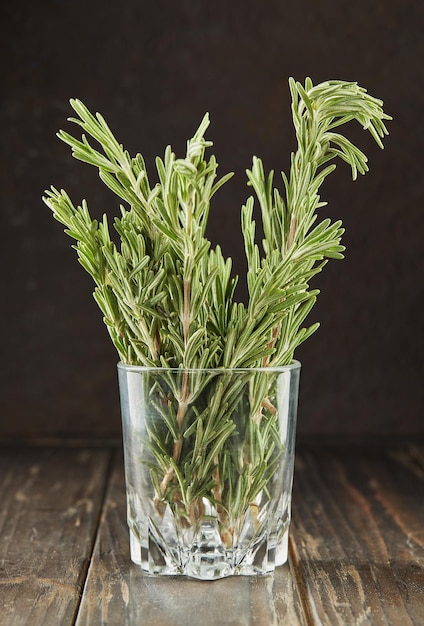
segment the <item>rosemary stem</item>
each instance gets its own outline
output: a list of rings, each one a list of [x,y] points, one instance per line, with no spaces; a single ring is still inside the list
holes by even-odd
[[[224,259],[219,246],[213,249],[205,236],[210,201],[216,190],[232,176],[227,175],[216,182],[217,164],[214,155],[206,159],[205,150],[213,144],[205,139],[210,117],[206,114],[193,137],[187,143],[186,158],[177,159],[170,146],[156,163],[159,182],[151,190],[144,161],[139,153],[133,159],[112,133],[101,116],[92,114],[79,99],[70,102],[79,119],[71,119],[85,130],[80,140],[61,130],[58,137],[72,148],[73,157],[97,167],[102,181],[126,204],[114,224],[120,245],[111,240],[107,220],[92,219],[86,201],[75,207],[65,191],[50,187],[43,199],[74,241],[80,263],[96,282],[95,297],[122,361],[147,366],[158,365],[179,370],[179,384],[169,383],[170,371],[163,375],[166,400],[149,418],[151,463],[149,467],[156,492],[154,502],[159,513],[166,501],[187,527],[203,515],[206,502],[216,507],[225,545],[231,545],[238,514],[244,515],[250,507],[254,521],[258,519],[253,496],[263,490],[263,471],[253,478],[255,469],[268,470],[269,451],[278,432],[278,421],[273,396],[259,384],[242,411],[237,407],[237,389],[220,382],[207,391],[207,405],[191,405],[204,392],[192,371],[237,367],[252,370],[284,365],[292,360],[296,348],[318,328],[318,324],[302,327],[316,300],[317,291],[309,289],[309,280],[320,271],[327,259],[343,258],[341,221],[319,220],[320,187],[335,167],[334,160],[339,158],[350,165],[353,179],[368,171],[367,156],[337,129],[353,119],[370,132],[380,147],[387,131],[382,103],[353,82],[329,81],[315,85],[307,78],[304,85],[290,78],[289,82],[297,144],[288,175],[282,173],[284,190],[273,187],[273,172],[265,173],[261,159],[255,157],[247,178],[254,191],[242,210],[242,228],[248,265],[247,280],[249,299],[247,306],[234,300],[236,279],[231,277],[231,259]],[[254,195],[260,204],[264,237],[261,250],[255,242]],[[236,439],[229,435],[240,427],[240,413],[247,412]],[[103,153],[90,146],[89,137],[100,143]],[[236,458],[234,447],[239,445],[246,458]],[[234,476],[243,478],[235,486]]]
[[[191,324],[190,313],[190,309],[191,287],[191,280],[186,278],[185,278],[183,282],[184,303],[182,323],[183,323],[183,330],[184,344],[185,348],[187,347],[189,336],[190,322]]]

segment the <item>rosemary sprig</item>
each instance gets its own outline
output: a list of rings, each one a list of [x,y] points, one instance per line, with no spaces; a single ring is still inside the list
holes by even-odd
[[[156,490],[156,506],[165,501],[177,508],[186,525],[200,515],[204,498],[216,507],[227,543],[231,542],[230,528],[238,511],[245,511],[267,483],[282,452],[278,443],[278,422],[266,383],[259,376],[253,384],[241,446],[245,453],[234,456],[232,413],[240,384],[192,372],[204,368],[264,368],[289,364],[297,347],[315,331],[319,324],[303,325],[315,302],[319,290],[309,288],[310,279],[323,268],[329,258],[343,258],[342,221],[318,220],[319,211],[325,204],[318,193],[323,182],[334,169],[337,157],[350,165],[353,179],[368,171],[366,155],[340,132],[340,126],[355,119],[383,148],[382,139],[387,133],[382,103],[353,82],[329,81],[314,86],[308,77],[303,85],[290,78],[293,117],[298,147],[292,155],[289,176],[282,173],[283,189],[274,188],[274,172],[265,173],[262,161],[255,156],[246,177],[254,193],[242,208],[241,223],[248,265],[247,280],[249,298],[246,305],[233,301],[237,278],[231,275],[231,259],[225,259],[219,247],[213,249],[205,236],[211,198],[233,174],[218,179],[216,157],[204,157],[212,143],[204,138],[210,121],[207,114],[188,143],[185,158],[177,158],[169,145],[163,159],[156,158],[158,182],[151,187],[142,155],[131,156],[116,139],[101,114],[93,114],[78,100],[70,100],[77,117],[69,119],[82,128],[81,140],[61,130],[57,136],[71,146],[74,157],[96,167],[103,182],[125,203],[113,225],[120,239],[119,247],[111,240],[107,215],[100,222],[91,218],[86,200],[76,207],[65,191],[52,187],[43,198],[57,220],[66,226],[66,232],[73,238],[80,263],[95,280],[94,294],[113,342],[123,363],[163,368],[163,382],[172,392],[172,401],[164,402],[160,385],[157,412],[163,419],[160,426],[152,421],[149,427],[149,444],[152,456],[151,478]],[[264,237],[260,247],[256,241],[254,213],[255,196],[260,208]],[[195,400],[205,389],[209,395],[208,406],[196,411]],[[166,375],[166,368],[182,368],[179,384]]]

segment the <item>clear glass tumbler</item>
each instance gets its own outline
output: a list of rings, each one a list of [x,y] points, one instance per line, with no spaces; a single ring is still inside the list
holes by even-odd
[[[118,364],[123,430],[128,522],[130,533],[131,559],[151,575],[183,575],[210,580],[233,575],[266,575],[286,561],[291,510],[295,434],[300,364],[295,361],[282,368],[193,370],[141,367]]]

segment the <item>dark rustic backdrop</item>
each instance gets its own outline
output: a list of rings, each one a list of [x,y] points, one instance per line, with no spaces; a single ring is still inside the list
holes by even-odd
[[[85,196],[96,213],[115,213],[118,202],[99,182],[94,168],[73,161],[67,147],[56,139],[55,132],[66,125],[70,97],[79,97],[91,108],[102,112],[127,149],[144,153],[150,166],[169,142],[180,153],[206,110],[212,115],[210,132],[222,173],[234,169],[236,176],[214,200],[208,236],[234,258],[237,272],[245,271],[239,224],[240,205],[248,195],[244,172],[254,153],[264,158],[266,168],[287,169],[294,143],[287,80],[290,75],[302,81],[309,74],[315,82],[331,78],[356,80],[385,102],[386,110],[394,117],[383,153],[363,131],[351,130],[370,158],[370,173],[353,184],[348,167],[341,165],[325,185],[326,215],[344,218],[346,261],[330,263],[314,283],[321,288],[321,297],[310,319],[322,321],[321,329],[296,353],[303,365],[298,431],[304,434],[337,433],[382,435],[423,431],[424,267],[423,257],[424,47],[424,3],[417,0],[353,1],[214,0],[144,1],[26,0],[2,7],[1,188],[1,436],[117,435],[120,425],[115,365],[117,359],[92,297],[92,283],[77,263],[69,240],[41,202],[42,191],[51,184],[67,189],[76,203]]]

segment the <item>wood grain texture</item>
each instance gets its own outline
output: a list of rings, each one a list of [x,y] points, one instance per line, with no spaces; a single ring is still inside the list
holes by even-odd
[[[0,626],[55,626],[73,623],[92,550],[108,473],[110,452],[104,450],[26,448],[4,449],[0,450]]]
[[[326,446],[300,446],[297,453],[289,566],[278,568],[273,578],[230,578],[210,583],[177,577],[146,577],[130,560],[122,456],[112,449],[96,449],[29,447],[0,450],[0,626],[107,626],[192,626],[272,626],[351,625],[422,626],[424,622],[424,446],[415,445],[373,448]]]
[[[129,555],[129,541],[126,517],[125,489],[122,462],[118,456],[108,494],[105,509],[77,621],[77,626],[102,625],[185,626],[197,625],[210,626],[279,626],[285,624],[291,626],[304,625],[303,612],[294,584],[294,580],[288,566],[279,568],[274,577],[254,578],[236,577],[210,582],[197,581],[181,577],[161,577],[155,578],[144,576],[139,568],[131,563]]]
[[[383,624],[393,626],[424,625],[424,456],[421,447],[388,449],[312,448],[298,452],[296,465],[291,550],[294,568],[309,617],[309,621],[325,625]]]

